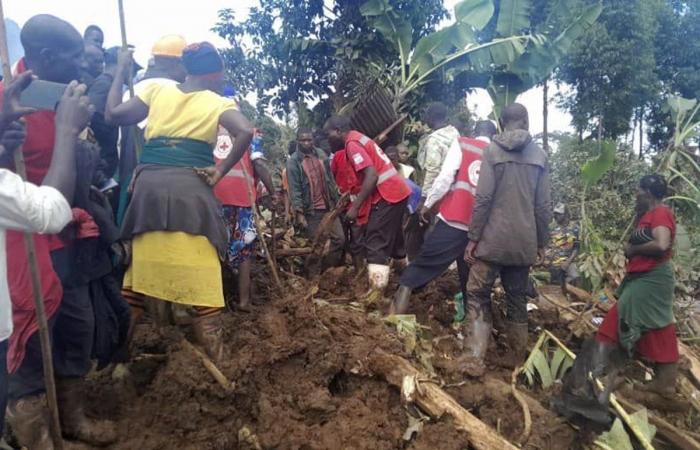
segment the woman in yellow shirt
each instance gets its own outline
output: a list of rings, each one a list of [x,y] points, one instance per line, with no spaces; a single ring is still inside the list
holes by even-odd
[[[238,161],[249,146],[253,133],[251,125],[238,110],[235,101],[220,96],[224,82],[223,61],[214,47],[207,42],[188,46],[183,52],[182,61],[188,73],[186,81],[178,85],[152,85],[125,103],[121,103],[121,90],[131,62],[131,52],[123,53],[108,98],[106,117],[112,124],[129,125],[148,119],[145,135],[146,141],[131,183],[132,197],[122,224],[122,238],[132,241],[132,258],[124,280],[123,293],[132,306],[132,324],[142,312],[144,298],[153,298],[194,307],[197,312],[193,325],[196,338],[214,360],[222,359],[223,345],[220,313],[224,305],[220,260],[225,253],[228,237],[212,188]],[[235,138],[231,153],[221,165],[215,166],[212,154],[220,124]]]

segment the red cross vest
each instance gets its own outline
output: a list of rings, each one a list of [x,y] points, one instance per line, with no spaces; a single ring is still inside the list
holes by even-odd
[[[371,139],[363,134],[353,130],[348,133],[346,140],[346,147],[348,142],[354,141],[360,144],[369,156],[376,171],[378,176],[377,185],[377,192],[372,197],[372,203],[376,203],[382,198],[389,203],[393,204],[401,201],[410,196],[411,192],[403,177],[397,170],[379,146]]]
[[[341,193],[349,193],[352,198],[360,192],[361,184],[353,167],[347,160],[347,155],[345,151],[339,151],[334,154],[331,160],[330,167],[337,185]],[[359,210],[356,222],[360,225],[364,225],[368,222],[371,205],[369,197],[361,206]],[[346,210],[350,208],[350,204],[348,204]]]
[[[449,191],[442,200],[440,206],[440,213],[445,220],[452,222],[457,222],[468,226],[470,223],[475,202],[475,196],[483,152],[488,147],[488,143],[476,139],[465,137],[459,137],[462,154],[462,160],[456,178]]]
[[[247,150],[239,162],[214,186],[214,193],[218,200],[225,206],[252,207],[251,199],[249,196],[249,189],[254,203],[256,199],[256,192],[253,174],[254,174],[253,166],[249,150]],[[217,144],[214,150],[214,157],[217,165],[221,164],[226,158],[230,152],[232,147],[232,141],[228,134],[219,134]]]

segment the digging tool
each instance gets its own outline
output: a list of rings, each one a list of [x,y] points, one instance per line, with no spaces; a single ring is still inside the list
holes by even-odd
[[[349,194],[346,193],[341,196],[334,209],[324,215],[318,228],[312,244],[312,252],[306,257],[305,266],[310,274],[317,275],[320,270],[321,262],[323,255],[323,251],[334,223],[344,209],[349,199]]]
[[[42,361],[48,406],[51,418],[50,423],[50,430],[55,449],[63,450],[63,442],[58,410],[50,334],[44,305],[44,301],[39,274],[35,244],[31,233],[25,233],[24,237],[30,270],[32,287],[39,332],[42,355]],[[13,80],[10,66],[4,10],[2,0],[0,0],[0,58],[2,62],[3,75],[5,86]],[[15,152],[14,157],[16,171],[24,181],[27,177],[23,151],[20,149]]]
[[[253,222],[260,240],[261,246],[262,246],[276,286],[279,291],[282,292],[283,288],[278,272],[277,265],[269,251],[261,230],[258,224],[258,218],[259,214],[255,207],[255,203],[253,199],[251,180],[253,180],[252,174],[248,174],[246,169],[241,163],[241,167],[246,183],[246,187],[248,198],[252,206],[253,216]]]

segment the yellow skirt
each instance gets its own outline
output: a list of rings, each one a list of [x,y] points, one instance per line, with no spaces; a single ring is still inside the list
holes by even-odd
[[[206,237],[180,232],[157,231],[144,233],[135,237],[132,242],[132,261],[125,276],[123,285],[125,289],[159,299],[186,305],[212,307],[224,307],[224,301],[220,262],[216,250]]]

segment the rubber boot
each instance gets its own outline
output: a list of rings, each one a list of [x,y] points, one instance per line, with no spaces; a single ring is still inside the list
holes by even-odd
[[[65,438],[71,440],[77,440],[93,446],[105,446],[115,442],[117,438],[116,429],[114,423],[110,421],[89,419],[85,414],[84,407],[84,384],[82,378],[65,378],[56,380],[57,398],[62,432]]]
[[[461,371],[473,377],[482,377],[486,369],[484,360],[488,346],[493,324],[492,315],[490,309],[490,305],[483,305],[475,308],[470,305],[466,322],[466,330],[467,336],[465,342],[465,353],[458,361],[459,367]]]
[[[359,275],[365,268],[365,260],[363,256],[361,255],[353,255],[352,257],[353,265],[355,269],[356,275]]]
[[[390,271],[390,265],[376,264],[369,263],[367,267],[369,286],[369,291],[364,296],[363,304],[364,302],[367,306],[375,304],[379,304],[382,300],[384,291],[388,284]]]
[[[521,365],[524,361],[526,357],[528,346],[528,322],[522,323],[506,321],[506,325],[507,341],[510,351],[503,359],[501,362],[502,367],[513,369]]]
[[[220,314],[215,314],[210,316],[198,317],[193,321],[193,329],[196,342],[203,347],[205,351],[215,364],[221,361],[223,358],[224,345],[223,340],[223,329],[220,318]]]
[[[614,380],[620,367],[621,358],[617,356],[617,345],[604,343],[592,339],[585,342],[572,367],[563,378],[563,387],[561,395],[551,401],[556,411],[569,420],[577,414],[602,425],[610,425],[611,419],[608,411],[609,397],[614,387]],[[601,379],[606,389],[601,392],[594,379]]]
[[[655,375],[653,380],[648,383],[640,385],[638,389],[652,392],[669,398],[674,397],[679,368],[677,363],[667,363],[665,364],[657,363],[654,368]]]
[[[49,431],[50,416],[47,406],[45,393],[37,396],[32,396],[9,402],[6,412],[6,418],[20,446],[29,450],[54,450],[54,445]]]
[[[389,315],[398,314],[406,314],[409,306],[411,297],[412,289],[404,285],[400,285],[395,295],[389,310]]]

